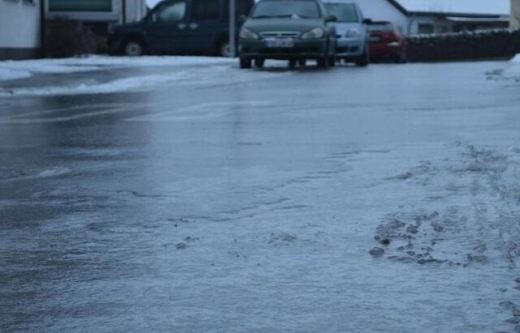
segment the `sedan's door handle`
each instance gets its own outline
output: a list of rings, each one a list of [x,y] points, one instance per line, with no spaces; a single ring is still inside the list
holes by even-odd
[[[186,28],[186,24],[182,23],[180,23],[177,25],[178,29],[182,30]]]
[[[189,25],[192,30],[195,29],[199,28],[198,27],[198,24],[194,23],[192,23]]]

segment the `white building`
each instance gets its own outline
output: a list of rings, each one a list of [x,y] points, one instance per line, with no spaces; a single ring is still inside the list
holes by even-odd
[[[41,17],[40,2],[36,0],[0,0],[0,59],[24,59],[37,57],[39,55],[41,40]]]
[[[145,0],[0,0],[0,59],[20,59],[35,58],[41,54],[41,46],[44,27],[44,19],[51,19],[59,17],[64,17],[82,22],[96,33],[102,35],[106,34],[110,25],[120,23],[136,22],[146,15],[147,9]]]
[[[511,1],[518,2],[519,0],[398,0],[355,0],[363,10],[365,17],[378,21],[391,21],[399,27],[403,34],[408,35],[422,33],[436,33],[504,27],[509,25]]]
[[[520,0],[511,0],[511,15],[510,26],[513,27],[520,27]]]
[[[76,20],[84,22],[113,23],[125,23],[137,21],[144,17],[147,9],[145,0],[55,0],[45,0],[45,6],[46,18],[50,19],[64,16]]]

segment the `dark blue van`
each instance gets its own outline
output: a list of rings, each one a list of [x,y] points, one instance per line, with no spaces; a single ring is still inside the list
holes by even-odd
[[[139,22],[115,26],[109,35],[108,42],[111,54],[123,54],[129,56],[139,56],[145,54],[212,54],[226,56],[230,55],[229,40],[229,0],[165,0],[158,4]],[[254,5],[254,0],[236,0],[236,18],[247,16]],[[237,18],[237,34],[242,22]]]

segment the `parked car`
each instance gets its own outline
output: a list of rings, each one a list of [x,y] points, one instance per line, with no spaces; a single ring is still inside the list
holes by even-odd
[[[369,36],[366,28],[366,24],[372,21],[368,19],[364,19],[362,12],[358,4],[354,2],[336,2],[332,1],[324,3],[329,15],[334,15],[337,19],[335,24],[337,33],[337,38],[336,57],[346,62],[354,62],[360,66],[367,66],[369,62],[369,55],[368,40]]]
[[[370,55],[372,60],[390,60],[399,63],[403,63],[407,61],[407,44],[406,40],[395,25],[390,22],[382,21],[373,22],[367,26],[370,34],[369,45]]]
[[[249,17],[240,31],[239,42],[240,68],[250,68],[253,60],[256,67],[262,67],[266,59],[288,60],[290,68],[298,64],[303,67],[309,59],[316,60],[319,67],[324,68],[335,65],[336,30],[332,23],[337,19],[328,15],[323,4],[320,0],[260,0],[252,10]]]
[[[156,5],[153,10],[139,22],[115,26],[109,37],[109,46],[112,53],[123,54],[130,56],[138,56],[146,53],[157,54],[214,54],[224,56],[228,56],[230,52],[229,43],[229,0],[165,0]],[[254,0],[237,0],[237,17],[248,14],[254,4]]]

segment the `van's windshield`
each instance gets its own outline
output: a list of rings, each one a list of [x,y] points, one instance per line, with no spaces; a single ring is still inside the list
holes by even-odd
[[[360,20],[358,13],[354,4],[341,4],[329,3],[325,5],[328,15],[332,15],[336,17],[338,22],[345,22],[350,23],[359,22]]]
[[[292,18],[321,18],[320,11],[317,3],[313,1],[305,1],[291,0],[287,1],[266,1],[258,3],[254,10],[251,17],[254,18],[281,18],[285,17]]]

